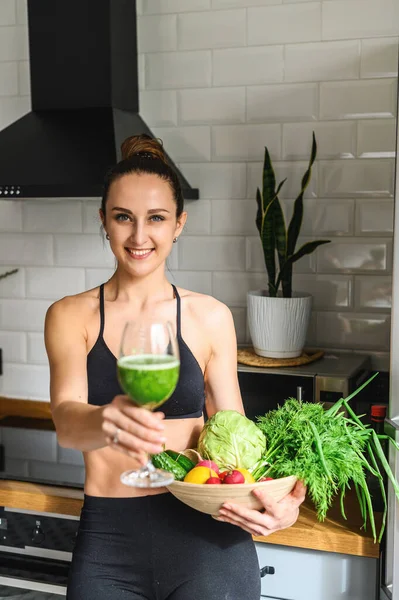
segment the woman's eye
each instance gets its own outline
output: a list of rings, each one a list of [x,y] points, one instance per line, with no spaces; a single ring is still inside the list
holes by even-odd
[[[157,222],[164,221],[164,217],[160,215],[154,215],[149,219],[154,221]]]
[[[129,216],[126,214],[117,214],[115,218],[116,221],[124,221],[129,220]]]

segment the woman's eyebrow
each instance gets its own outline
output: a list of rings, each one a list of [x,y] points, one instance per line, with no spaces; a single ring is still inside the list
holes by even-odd
[[[171,212],[164,208],[155,208],[157,209],[152,209],[148,210],[148,214],[152,214],[162,212],[170,213],[168,212]],[[114,207],[113,206],[112,211],[118,211],[123,212],[129,214],[134,214],[130,210],[125,208],[119,207]]]

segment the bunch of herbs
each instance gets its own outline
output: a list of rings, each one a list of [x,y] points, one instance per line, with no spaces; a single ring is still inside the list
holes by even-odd
[[[302,402],[290,397],[281,407],[269,412],[264,416],[257,417],[257,425],[264,434],[267,442],[266,452],[251,473],[257,479],[268,476],[275,478],[294,475],[304,482],[308,489],[308,493],[316,508],[319,520],[324,520],[335,496],[339,493],[341,500],[341,513],[345,519],[344,501],[345,493],[353,485],[356,491],[365,528],[369,520],[374,539],[377,538],[372,501],[367,485],[366,476],[368,471],[378,478],[385,507],[378,539],[381,540],[386,525],[386,496],[383,478],[379,465],[384,469],[393,486],[396,495],[399,500],[399,485],[392,473],[381,446],[380,439],[389,439],[398,451],[399,447],[391,438],[377,434],[369,425],[365,425],[354,412],[349,404],[350,399],[368,384],[376,374],[349,396],[341,399],[326,411],[321,404]]]

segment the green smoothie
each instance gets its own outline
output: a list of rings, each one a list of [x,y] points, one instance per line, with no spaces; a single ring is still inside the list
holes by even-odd
[[[125,392],[135,403],[148,409],[153,410],[159,406],[169,398],[173,392],[177,384],[179,373],[180,363],[175,357],[168,355],[144,355],[126,356],[119,359],[117,364],[119,381],[122,388]]]

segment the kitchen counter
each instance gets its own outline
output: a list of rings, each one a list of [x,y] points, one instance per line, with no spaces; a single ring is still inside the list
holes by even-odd
[[[300,515],[297,521],[291,528],[277,532],[267,537],[255,537],[255,541],[270,544],[360,556],[374,558],[379,558],[379,545],[373,543],[370,531],[364,532],[361,528],[361,518],[355,494],[348,494],[345,506],[348,517],[346,522],[340,514],[338,501],[329,512],[329,516],[322,524],[318,521],[313,506],[307,501],[301,506]],[[0,480],[0,506],[6,506],[16,508],[70,515],[79,516],[83,500],[83,491],[77,489],[6,480]],[[48,403],[9,399],[0,397],[0,416],[17,416],[32,417],[51,420],[50,407]]]

